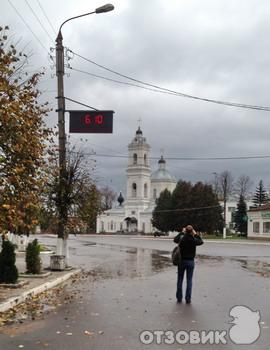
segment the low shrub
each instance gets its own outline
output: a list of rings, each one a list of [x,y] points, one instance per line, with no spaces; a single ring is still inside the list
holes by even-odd
[[[14,284],[17,282],[18,278],[18,272],[17,268],[15,264],[16,260],[15,250],[15,246],[9,241],[3,241],[2,246],[2,250],[0,254],[0,283],[9,283]]]
[[[29,243],[26,249],[26,265],[27,273],[32,274],[40,274],[41,272],[41,267],[42,265],[40,255],[41,247],[39,244],[37,239],[33,240],[35,241]]]

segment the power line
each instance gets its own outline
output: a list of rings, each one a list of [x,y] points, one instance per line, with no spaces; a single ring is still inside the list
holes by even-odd
[[[101,79],[112,82],[124,85],[131,86],[154,92],[155,92],[172,95],[177,96],[178,96],[177,94],[164,91],[156,89],[150,88],[132,83],[125,82],[102,76],[98,75],[75,68],[70,66],[68,68],[74,71],[88,75],[96,78]]]
[[[39,23],[42,28],[52,42],[54,42],[53,38],[51,36],[48,32],[47,30],[42,23],[39,18],[36,14],[35,12],[29,3],[28,0],[25,0],[26,3],[29,8],[36,19]]]
[[[122,152],[118,151],[117,151],[111,148],[106,147],[96,144],[87,141],[87,144],[100,148],[104,148],[103,149],[117,154],[123,156],[122,158],[127,158],[129,157]],[[214,173],[211,171],[204,171],[196,169],[192,169],[180,166],[179,170],[184,171],[199,173],[211,175]],[[97,154],[94,152],[92,153],[84,153],[85,156],[98,156],[103,157],[103,155]],[[157,157],[150,157],[147,159],[154,160],[158,160],[161,158]],[[107,157],[110,157],[110,155],[107,155]],[[114,158],[114,155],[112,155],[112,158]],[[138,159],[140,158],[142,157],[138,157]],[[168,159],[167,156],[166,159]]]
[[[170,160],[189,161],[206,161],[227,160],[243,160],[262,159],[266,159],[270,158],[270,155],[261,155],[257,156],[246,156],[226,157],[166,157],[166,160]],[[84,153],[84,155],[112,158],[129,158],[129,155],[116,155],[108,154],[88,153]],[[159,157],[150,157],[147,159],[154,160],[158,160],[161,158]],[[145,159],[142,157],[137,157],[137,159]],[[76,153],[75,150],[74,153]]]
[[[39,38],[34,32],[30,26],[25,20],[22,15],[21,15],[17,9],[13,4],[11,1],[12,0],[8,0],[8,1],[13,8],[14,10],[23,22],[33,35],[35,38],[46,52],[47,54],[48,52],[48,51]]]
[[[69,49],[70,52],[72,53],[76,56],[98,67],[129,80],[157,89],[168,92],[174,94],[178,96],[202,101],[207,102],[234,107],[244,108],[249,109],[265,111],[270,111],[270,107],[266,106],[260,106],[241,103],[237,103],[226,101],[217,100],[213,99],[200,97],[193,95],[188,94],[165,88],[164,88],[160,86],[145,82],[134,78],[123,74],[111,69],[96,62],[81,55],[76,53]]]
[[[39,6],[47,20],[51,28],[55,34],[56,36],[57,34],[57,33],[51,22],[48,17],[46,13],[39,0],[37,0]]]
[[[202,210],[209,209],[220,208],[220,205],[216,205],[214,206],[209,206],[193,208],[184,208],[163,210],[154,210],[154,212],[173,212],[190,211]]]

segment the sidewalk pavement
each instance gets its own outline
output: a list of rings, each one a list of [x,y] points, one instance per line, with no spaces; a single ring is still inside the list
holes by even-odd
[[[16,288],[9,288],[0,286],[0,313],[8,310],[30,298],[34,296],[50,289],[64,282],[81,271],[80,269],[73,269],[68,271],[51,271],[49,275],[45,277],[19,277],[19,282],[27,282],[22,287]],[[21,252],[16,253],[16,265],[20,274],[24,274],[26,269],[25,258],[25,253]],[[41,254],[42,264],[44,268],[49,266],[49,254]]]

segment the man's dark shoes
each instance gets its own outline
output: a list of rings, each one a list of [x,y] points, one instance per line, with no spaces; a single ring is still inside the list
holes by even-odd
[[[186,304],[191,304],[191,299],[187,299],[186,302]]]
[[[182,303],[182,300],[181,299],[177,299],[177,303]]]

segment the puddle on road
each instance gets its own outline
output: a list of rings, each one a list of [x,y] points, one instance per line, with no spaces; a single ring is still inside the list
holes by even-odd
[[[98,245],[94,242],[90,242],[88,243],[84,243],[81,245],[86,246],[94,246]]]
[[[214,256],[202,255],[198,255],[197,258],[200,262],[201,263],[209,263],[211,260],[211,264],[209,264],[209,267],[216,267],[217,264],[221,263],[225,260],[235,261],[239,263],[243,269],[259,274],[261,276],[266,277],[270,277],[270,265],[268,262],[260,260],[254,260],[248,259],[248,257],[245,259],[237,257],[226,257]]]
[[[167,268],[172,267],[171,258],[171,251],[154,250],[141,248],[127,247],[118,245],[103,243],[94,243],[96,247],[100,247],[118,252],[123,252],[127,254],[124,265],[121,261],[113,261],[113,263],[104,261],[104,263],[88,273],[97,279],[108,278],[143,278],[165,270]],[[242,268],[258,274],[264,277],[270,277],[270,265],[267,261],[246,259],[234,257],[209,256],[211,255],[197,254],[197,260],[202,264],[208,264],[209,267],[216,267],[221,264],[226,260],[239,262]]]
[[[170,255],[168,251],[160,251],[148,249],[140,248],[129,248],[121,246],[111,245],[102,245],[102,247],[108,249],[119,252],[126,253],[125,259],[115,259],[108,261],[105,260],[102,264],[92,270],[88,272],[88,275],[97,278],[95,279],[126,278],[143,278],[154,274],[162,271],[167,268],[172,266]]]
[[[242,268],[249,270],[249,271],[254,272],[264,277],[270,277],[270,264],[264,261],[252,260],[236,259],[236,261],[237,261],[241,264]]]

